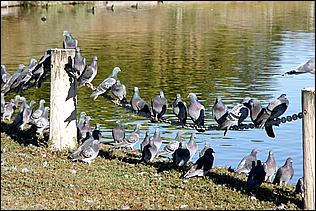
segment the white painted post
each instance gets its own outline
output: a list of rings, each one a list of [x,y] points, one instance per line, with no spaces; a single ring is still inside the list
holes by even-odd
[[[70,56],[72,60],[72,64],[75,54],[75,49],[51,49],[51,82],[50,105],[50,134],[49,139],[51,142],[51,146],[54,150],[75,149],[77,144],[77,125],[76,120],[77,112],[76,114],[77,95],[76,80],[68,75],[68,74],[65,70],[65,66],[68,62],[68,57]]]
[[[304,167],[304,209],[309,210],[315,210],[315,88],[306,88],[302,90],[302,110],[304,115],[303,120],[303,145]]]

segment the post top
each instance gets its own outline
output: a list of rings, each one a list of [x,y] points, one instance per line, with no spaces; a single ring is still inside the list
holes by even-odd
[[[302,91],[313,92],[315,92],[315,87],[306,87],[308,88],[303,88]]]
[[[68,49],[58,48],[55,48],[51,49],[47,49],[50,51],[56,51],[54,52],[59,51],[65,51],[65,52],[69,51],[70,52],[75,51],[75,49]]]

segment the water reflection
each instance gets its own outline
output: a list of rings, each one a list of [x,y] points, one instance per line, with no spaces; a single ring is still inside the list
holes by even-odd
[[[108,11],[102,6],[97,7],[94,15],[86,11],[87,5],[63,6],[54,6],[47,8],[16,8],[9,11],[1,8],[1,63],[6,65],[9,72],[14,72],[19,63],[27,64],[31,57],[38,58],[49,48],[62,47],[63,31],[68,30],[78,39],[81,50],[89,63],[94,55],[98,56],[99,70],[93,84],[98,85],[110,74],[114,66],[119,66],[122,70],[118,77],[127,86],[127,98],[131,99],[133,87],[138,86],[142,97],[148,102],[162,89],[170,103],[179,92],[188,103],[185,98],[189,92],[195,92],[206,108],[206,125],[215,123],[209,111],[217,96],[221,96],[227,106],[231,109],[234,103],[247,96],[255,97],[267,104],[270,99],[284,93],[289,96],[290,104],[285,116],[301,111],[300,91],[303,87],[314,86],[314,75],[286,76],[280,75],[315,55],[314,2],[217,2],[211,3],[164,5],[136,10],[124,9]],[[275,128],[276,140],[269,139],[263,130],[231,131],[224,138],[223,131],[208,131],[204,133],[197,133],[197,139],[201,150],[205,141],[210,142],[216,153],[215,165],[235,167],[241,158],[255,147],[260,149],[259,158],[265,161],[269,148],[274,150],[278,164],[282,165],[287,156],[292,156],[294,160],[295,174],[292,183],[302,176],[302,143],[301,120]],[[142,118],[123,109],[119,109],[111,103],[100,98],[93,102],[90,97],[91,90],[83,86],[78,92],[78,113],[85,110],[93,119],[93,123],[98,122],[102,124],[103,141],[111,141],[111,128],[115,126],[116,119],[122,119],[127,132],[131,132],[137,123],[141,123],[141,140],[148,128],[152,134],[157,126],[161,127],[164,140],[173,140],[179,128],[164,124],[153,124]],[[50,82],[45,82],[41,89],[24,91],[23,96],[37,101],[42,98],[49,102]],[[192,131],[184,128],[184,137],[188,140]],[[166,117],[175,118],[169,108]],[[44,14],[47,18],[46,22],[39,20]]]

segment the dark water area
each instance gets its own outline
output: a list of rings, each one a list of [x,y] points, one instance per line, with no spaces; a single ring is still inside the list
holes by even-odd
[[[217,96],[221,96],[228,109],[245,97],[258,98],[264,106],[283,93],[287,94],[290,104],[283,116],[291,115],[301,111],[301,89],[314,86],[315,75],[309,74],[281,76],[286,72],[315,56],[315,2],[228,2],[172,4],[134,9],[118,9],[112,12],[101,6],[97,7],[95,14],[87,13],[87,5],[50,6],[47,10],[42,7],[1,9],[1,64],[5,64],[9,72],[13,73],[20,63],[27,65],[32,57],[38,59],[50,48],[62,48],[63,31],[67,30],[77,39],[82,53],[90,64],[93,56],[98,56],[98,74],[92,83],[96,86],[110,74],[115,66],[119,66],[122,70],[117,77],[126,85],[128,101],[131,97],[134,86],[139,87],[141,96],[148,102],[163,89],[169,103],[169,107],[165,116],[174,120],[171,104],[177,93],[189,104],[188,93],[194,92],[206,109],[206,125],[214,125],[215,122],[211,115],[211,108]],[[236,167],[243,156],[250,153],[252,148],[259,148],[258,159],[265,161],[271,148],[274,152],[278,166],[283,165],[287,157],[292,157],[295,174],[290,183],[295,183],[303,174],[302,121],[298,120],[275,127],[276,138],[269,138],[263,129],[252,129],[241,131],[229,131],[225,137],[222,131],[207,131],[203,133],[196,133],[200,151],[207,141],[216,152],[214,165]],[[139,123],[142,125],[140,138],[142,141],[148,128],[152,134],[156,127],[160,126],[165,143],[175,138],[177,131],[183,130],[185,139],[189,139],[192,129],[185,129],[161,123],[150,123],[148,119],[129,112],[100,97],[95,102],[90,98],[91,90],[85,86],[78,89],[78,115],[82,110],[92,117],[92,125],[99,122],[102,126],[103,143],[112,141],[111,131],[117,119],[121,119],[128,133]],[[46,81],[40,89],[30,89],[21,93],[29,101],[33,99],[37,102],[42,98],[49,102],[50,82]],[[47,18],[46,23],[40,20],[44,14]],[[13,92],[6,99],[14,97]],[[245,122],[250,123],[250,117]]]

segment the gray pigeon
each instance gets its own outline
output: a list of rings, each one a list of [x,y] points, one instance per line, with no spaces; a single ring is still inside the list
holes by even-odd
[[[14,99],[11,99],[9,103],[8,101],[8,103],[4,105],[4,109],[3,114],[1,111],[2,115],[2,120],[6,120],[5,119],[9,121],[10,121],[13,114],[16,108],[16,104]]]
[[[139,140],[139,130],[141,125],[139,124],[137,124],[133,132],[129,135],[126,140],[120,143],[114,144],[112,144],[116,147],[120,147],[131,148],[133,150],[134,147]]]
[[[199,156],[200,157],[202,157],[207,149],[210,148],[210,145],[205,142],[204,144],[204,148],[200,151]]]
[[[64,31],[63,34],[64,38],[65,36],[63,43],[63,48],[66,49],[76,49],[78,46],[78,41],[75,39],[73,37],[68,31]]]
[[[49,129],[49,121],[48,117],[49,107],[45,107],[43,112],[41,116],[35,119],[31,119],[30,122],[31,124],[35,125],[37,129],[36,133],[40,135],[40,137],[44,138],[44,131],[47,129]]]
[[[82,134],[82,128],[84,124],[86,116],[86,112],[81,112],[80,115],[79,120],[77,122],[77,136],[78,140],[81,140],[83,138],[84,134]]]
[[[125,103],[127,103],[126,96],[126,86],[119,81],[121,80],[116,80],[116,83],[111,87],[111,91],[114,96],[118,98],[119,102],[127,104]]]
[[[302,177],[300,178],[299,178],[296,184],[294,193],[296,194],[300,194],[302,198],[304,198],[304,194],[305,190],[304,185],[304,178]]]
[[[261,162],[261,160],[257,160],[257,163],[256,161],[252,161],[252,167],[247,178],[247,181],[245,186],[245,190],[247,191],[251,191],[257,189],[262,184],[265,179],[266,173],[264,167]]]
[[[213,166],[214,160],[213,152],[214,153],[215,153],[212,148],[210,148],[210,147],[206,149],[203,155],[203,156],[200,157],[191,168],[184,176],[185,180],[186,179],[197,176],[204,176],[208,175]]]
[[[258,150],[255,148],[256,149],[252,149],[251,153],[243,158],[238,165],[234,172],[237,173],[244,173],[248,174],[250,171],[252,167],[252,161],[257,161],[257,154]]]
[[[148,143],[149,145],[150,136],[149,131],[146,131],[145,136],[143,140],[140,145],[140,149],[142,153],[144,149],[144,148]]]
[[[5,110],[5,102],[4,93],[1,92],[1,119],[2,121],[2,116]]]
[[[297,74],[308,73],[315,74],[315,57],[314,57],[310,59],[306,62],[302,64],[301,64],[295,68],[295,69],[285,73],[286,74]]]
[[[146,145],[142,151],[142,160],[146,163],[152,162],[156,155],[157,155],[158,149],[154,142],[154,139],[150,139],[148,144]]]
[[[91,82],[93,81],[97,74],[98,69],[97,60],[97,56],[94,56],[92,60],[92,64],[86,67],[86,68],[83,72],[79,78],[79,85],[82,86],[86,84],[89,85],[91,89],[95,89],[94,88]]]
[[[176,97],[172,105],[173,109],[173,113],[177,116],[179,122],[182,127],[186,124],[187,116],[187,108],[186,103],[181,100],[181,96],[180,94],[176,94]]]
[[[159,150],[162,144],[162,139],[160,135],[160,129],[158,126],[155,130],[155,132],[152,138],[154,143],[156,146],[158,150]]]
[[[199,127],[202,126],[204,126],[205,110],[205,107],[200,103],[198,101],[196,94],[192,93],[189,93],[188,97],[190,98],[191,102],[191,103],[188,110],[189,115],[194,123]]]
[[[215,120],[218,124],[218,125],[222,125],[226,119],[227,115],[228,117],[228,112],[227,108],[223,102],[222,101],[221,97],[216,97],[215,103],[214,104],[212,108],[212,115]]]
[[[291,157],[288,157],[284,165],[278,169],[275,177],[273,181],[273,184],[277,184],[281,186],[282,184],[287,185],[287,184],[292,177],[293,177],[294,173],[294,169],[292,165],[293,161]]]
[[[182,137],[180,136],[184,133],[182,131],[178,131],[176,136],[175,139],[176,140],[171,141],[166,145],[164,147],[162,151],[158,152],[157,156],[160,156],[174,153],[175,150],[179,147],[179,143],[184,141]]]
[[[134,92],[130,102],[131,105],[133,110],[134,111],[138,113],[142,113],[147,116],[150,116],[151,114],[150,108],[147,102],[146,102],[141,98],[139,93],[139,89],[138,87],[134,87]]]
[[[34,120],[37,119],[42,116],[42,115],[44,111],[45,105],[44,107],[45,101],[44,99],[41,99],[39,103],[39,108],[32,113],[31,118],[32,119]]]
[[[161,89],[159,95],[154,97],[151,103],[152,107],[153,117],[154,115],[154,121],[158,122],[158,118],[159,119],[164,115],[166,111],[168,106],[167,101],[167,100],[164,95],[164,93]]]
[[[224,122],[220,125],[219,124],[219,129],[224,130],[225,130],[224,135],[225,136],[230,127],[237,125],[239,125],[247,118],[249,114],[249,110],[245,105],[241,103],[237,103],[233,108],[228,114]]]
[[[121,122],[122,121],[118,120],[116,122],[117,125],[112,129],[112,136],[115,143],[120,143],[124,141],[125,139],[125,129],[122,127]]]
[[[1,90],[5,95],[11,90],[11,86],[17,81],[22,71],[25,67],[25,65],[24,64],[20,64],[17,70],[16,71],[11,77],[8,81],[9,82],[5,83]]]
[[[92,129],[90,123],[91,117],[86,115],[86,113],[85,112],[81,112],[79,122],[78,120],[77,129],[77,136],[79,143],[82,142],[83,142],[89,138],[92,134]]]
[[[186,143],[186,147],[190,152],[190,158],[188,162],[192,162],[193,156],[196,154],[198,147],[197,143],[195,142],[196,134],[195,132],[192,132],[190,139],[188,143]]]
[[[117,74],[122,70],[119,67],[115,67],[112,71],[111,75],[109,76],[101,82],[98,86],[93,92],[91,95],[91,98],[92,96],[93,100],[96,100],[99,95],[103,95],[104,94],[109,90],[110,90],[112,86],[116,83],[117,79]]]
[[[81,144],[77,150],[71,155],[68,157],[72,160],[70,161],[77,161],[77,160],[85,162],[89,164],[98,156],[100,147],[100,140],[98,139],[94,139],[91,135],[91,137]]]
[[[86,59],[85,57],[81,55],[79,46],[76,50],[76,53],[74,59],[74,67],[73,67],[76,73],[78,79],[80,77],[86,67]]]
[[[273,131],[272,124],[271,124],[273,120],[274,119],[280,116],[285,112],[288,107],[289,103],[289,101],[287,98],[286,94],[282,94],[276,99],[272,100],[269,104],[265,109],[263,114],[258,118],[258,122],[260,122],[259,127],[262,128],[264,127],[268,136],[274,138],[275,136],[274,132]]]
[[[20,123],[22,123],[19,126],[20,129],[23,130],[24,130],[24,126],[29,123],[32,112],[35,102],[33,99],[28,106],[27,104],[23,111],[22,115],[22,119]]]
[[[273,151],[271,150],[270,149],[268,157],[265,163],[265,168],[266,174],[265,181],[267,181],[271,183],[272,183],[272,179],[273,175],[277,172],[277,165],[275,160]]]
[[[264,112],[264,107],[263,109],[259,100],[255,98],[252,98],[254,99],[250,99],[247,103],[246,101],[244,104],[250,111],[250,117],[255,126],[255,127],[259,127],[260,123],[258,120],[262,115]]]
[[[2,83],[4,84],[8,82],[11,77],[11,76],[7,71],[5,65],[1,65],[1,85]]]
[[[189,161],[190,157],[190,152],[186,147],[185,143],[181,142],[180,141],[178,149],[176,149],[172,155],[173,159],[173,165],[177,168],[179,168],[185,166],[188,161]]]

